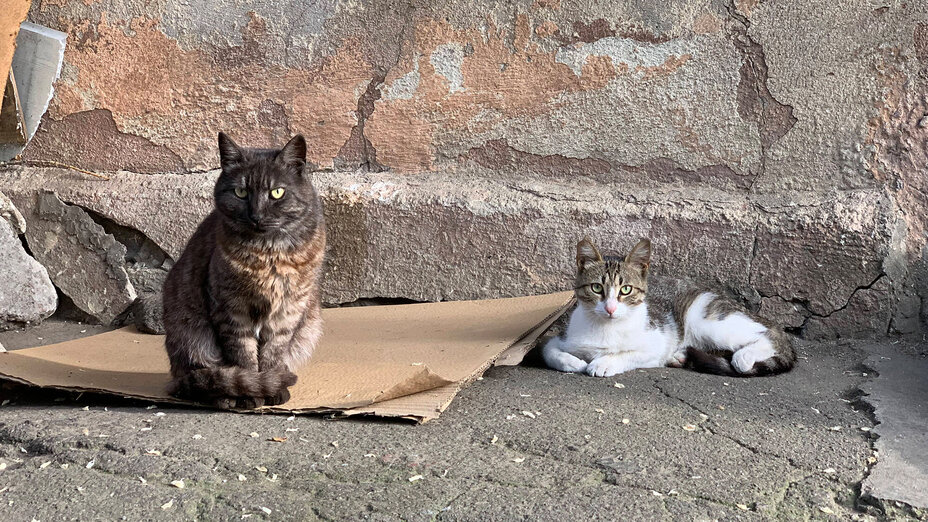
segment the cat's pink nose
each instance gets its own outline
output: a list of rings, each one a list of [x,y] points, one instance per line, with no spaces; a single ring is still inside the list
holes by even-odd
[[[605,306],[605,310],[610,316],[614,314],[618,307],[618,303],[616,302],[607,302]]]

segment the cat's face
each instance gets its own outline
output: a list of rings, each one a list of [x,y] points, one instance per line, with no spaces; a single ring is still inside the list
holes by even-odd
[[[217,209],[231,229],[245,237],[261,237],[265,239],[284,238],[295,235],[308,226],[315,226],[316,196],[309,174],[305,172],[306,142],[300,134],[293,138],[281,150],[241,148],[224,134],[219,133],[219,143],[222,171],[216,185],[214,194]]]
[[[577,244],[577,257],[578,271],[575,283],[575,294],[580,305],[599,317],[610,320],[620,320],[645,301],[647,290],[647,274],[650,262],[650,240],[642,239],[624,259],[612,256],[602,256],[590,239],[586,238]]]

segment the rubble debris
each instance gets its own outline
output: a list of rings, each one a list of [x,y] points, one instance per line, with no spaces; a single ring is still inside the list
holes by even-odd
[[[13,225],[5,219],[0,219],[0,266],[5,267],[0,273],[0,330],[8,329],[23,323],[39,323],[51,315],[57,307],[57,294],[46,269],[28,254],[24,248]],[[0,194],[0,206],[5,197]]]
[[[20,235],[26,232],[26,222],[22,215],[13,203],[11,199],[1,192],[0,193],[0,218],[7,220],[12,226],[16,234]]]
[[[105,324],[110,324],[136,300],[136,293],[125,269],[126,247],[117,241],[79,207],[65,204],[53,193],[43,193],[38,196],[37,203],[28,221],[26,236],[29,247],[36,259],[48,269],[56,286],[71,299],[78,308]]]

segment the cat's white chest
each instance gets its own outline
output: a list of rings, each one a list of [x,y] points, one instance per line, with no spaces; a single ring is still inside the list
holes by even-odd
[[[649,328],[646,308],[638,310],[633,315],[619,320],[605,320],[592,315],[588,312],[578,308],[573,313],[565,335],[565,342],[576,356],[589,361],[604,354],[626,352],[648,352],[658,354],[668,351],[668,338],[662,330]]]
[[[567,332],[567,338],[574,344],[605,349],[618,349],[626,339],[621,329],[612,327],[610,324],[594,324],[584,318],[577,321],[572,321],[570,327]]]
[[[602,352],[617,351],[622,350],[627,340],[619,321],[601,320],[578,308],[573,312],[565,334],[565,340],[576,349],[580,358],[587,359],[595,357]]]

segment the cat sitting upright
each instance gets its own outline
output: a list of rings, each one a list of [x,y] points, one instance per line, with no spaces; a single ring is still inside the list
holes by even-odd
[[[320,285],[326,238],[322,206],[305,165],[306,145],[303,136],[295,136],[281,150],[241,148],[223,133],[219,133],[221,172],[214,188],[215,209],[200,224],[166,278],[163,295],[165,342],[171,365],[171,395],[224,408],[251,408],[284,403],[290,398],[288,387],[296,383],[295,369],[309,358],[321,334]]]
[[[578,303],[562,336],[550,339],[541,352],[548,367],[565,372],[584,372],[592,376],[607,377],[639,368],[682,366],[701,372],[744,377],[788,372],[795,364],[796,354],[787,335],[779,328],[764,325],[761,321],[729,300],[709,291],[692,290],[677,296],[672,310],[663,317],[650,318],[646,297],[648,289],[647,279],[651,255],[651,242],[643,238],[624,259],[612,256],[603,257],[588,237],[577,244],[577,275],[575,281],[575,293]]]

